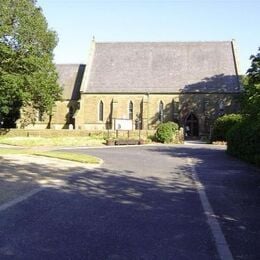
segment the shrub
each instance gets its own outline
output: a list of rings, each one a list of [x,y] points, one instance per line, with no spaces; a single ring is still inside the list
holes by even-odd
[[[176,123],[172,122],[169,122],[165,123],[161,123],[158,127],[155,134],[155,140],[162,143],[170,143],[173,139],[173,138],[176,133],[178,129],[178,125]]]
[[[228,131],[227,138],[227,145],[228,143],[227,152],[230,154],[249,162],[260,166],[260,120],[254,120],[244,119],[238,123]]]
[[[242,117],[240,114],[228,114],[230,115],[225,115],[221,117],[217,118],[213,125],[213,127],[211,135],[211,142],[214,141],[226,141],[227,139],[227,134],[230,129],[237,123],[241,121]]]

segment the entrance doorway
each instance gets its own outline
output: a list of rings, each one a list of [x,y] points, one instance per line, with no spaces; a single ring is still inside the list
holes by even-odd
[[[191,112],[187,118],[186,117],[185,128],[185,137],[189,139],[190,138],[197,138],[199,135],[199,125],[197,117],[192,113]]]

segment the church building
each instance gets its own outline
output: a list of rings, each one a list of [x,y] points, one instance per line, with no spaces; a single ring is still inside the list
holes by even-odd
[[[239,107],[238,97],[241,92],[241,88],[239,80],[239,70],[235,41],[204,42],[97,42],[93,40],[86,66],[72,64],[56,65],[59,76],[59,82],[63,90],[63,99],[57,102],[52,116],[51,127],[57,129],[68,128],[90,130],[97,130],[118,129],[117,122],[127,122],[128,128],[133,129],[155,129],[158,124],[162,122],[172,121],[176,122],[187,131],[190,136],[196,137],[207,135],[214,120],[220,116],[238,111]],[[46,122],[38,120],[32,128],[46,128]]]

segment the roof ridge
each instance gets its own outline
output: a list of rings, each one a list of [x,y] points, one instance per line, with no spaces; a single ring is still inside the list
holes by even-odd
[[[164,43],[187,43],[185,44],[194,43],[228,43],[232,42],[233,38],[232,40],[216,40],[208,41],[210,40],[200,41],[99,41],[101,42],[97,41],[94,43],[99,44],[117,44],[134,43],[138,44],[149,43],[153,43],[157,44]]]

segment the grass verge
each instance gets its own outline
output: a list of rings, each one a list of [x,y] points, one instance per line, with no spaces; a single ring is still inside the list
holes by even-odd
[[[84,154],[74,153],[65,152],[55,151],[47,151],[45,152],[36,152],[32,154],[34,155],[48,157],[54,158],[67,160],[72,161],[79,162],[83,163],[96,164],[100,163],[100,159],[99,159],[96,157]]]
[[[4,155],[15,154],[20,155],[18,154],[25,155],[32,155],[48,157],[53,158],[66,160],[83,163],[93,164],[97,164],[101,162],[99,158],[92,156],[84,154],[74,153],[59,151],[42,151],[44,152],[35,151],[27,149],[5,149],[5,148],[0,150],[0,155]]]
[[[97,136],[75,137],[48,137],[50,138],[44,137],[6,137],[2,136],[4,137],[0,137],[0,143],[5,144],[28,147],[39,146],[98,146],[102,145],[105,141],[102,137]]]

